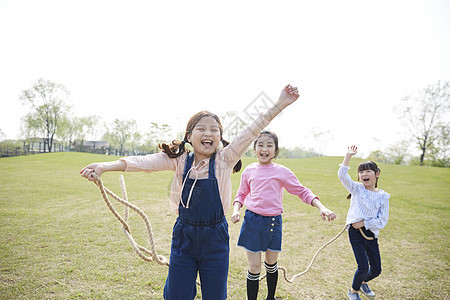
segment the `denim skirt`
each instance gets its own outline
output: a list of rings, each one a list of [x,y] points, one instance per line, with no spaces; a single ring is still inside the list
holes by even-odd
[[[247,209],[241,229],[237,245],[244,248],[248,251],[253,253],[264,252],[268,250],[275,252],[281,252],[282,234],[282,218],[281,214],[277,216],[263,216],[255,213]]]

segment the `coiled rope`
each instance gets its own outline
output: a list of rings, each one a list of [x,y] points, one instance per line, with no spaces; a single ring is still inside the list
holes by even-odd
[[[115,217],[118,219],[123,226],[123,232],[130,242],[133,249],[143,260],[150,262],[155,261],[159,264],[169,266],[169,262],[167,258],[161,255],[158,255],[156,251],[151,225],[149,220],[145,213],[136,206],[128,202],[124,178],[121,174],[120,178],[123,200],[104,186],[102,181],[97,174],[93,173],[94,182],[99,188],[103,198],[106,204]],[[128,224],[129,207],[133,210],[144,220],[146,227],[150,246],[150,250],[137,244],[131,234],[130,226]],[[123,219],[109,201],[108,195],[110,196],[125,206],[125,211]]]

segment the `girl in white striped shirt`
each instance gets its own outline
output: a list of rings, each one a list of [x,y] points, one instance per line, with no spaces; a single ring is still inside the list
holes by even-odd
[[[355,145],[348,147],[348,151],[338,172],[338,176],[343,185],[351,194],[347,197],[351,199],[350,207],[347,215],[346,224],[349,225],[349,237],[358,267],[353,279],[352,287],[348,293],[349,299],[360,299],[359,294],[359,290],[371,298],[375,296],[374,292],[369,287],[367,282],[376,277],[381,273],[381,262],[378,244],[378,237],[379,231],[388,223],[389,203],[390,195],[386,192],[377,188],[378,178],[380,174],[380,170],[374,162],[368,161],[361,163],[358,167],[358,182],[353,181],[348,173],[350,159],[357,153],[357,148]]]

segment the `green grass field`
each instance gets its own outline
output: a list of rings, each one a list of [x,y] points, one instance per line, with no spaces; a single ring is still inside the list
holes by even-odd
[[[0,299],[161,299],[168,267],[143,261],[134,253],[118,222],[105,205],[96,186],[79,176],[79,169],[92,162],[114,160],[114,157],[79,153],[54,153],[30,156],[0,159]],[[383,271],[370,285],[380,299],[449,299],[449,255],[450,169],[388,165],[381,165],[382,173],[378,186],[391,194],[389,224],[381,231],[379,239]],[[294,171],[302,183],[313,190],[327,207],[336,212],[338,219],[331,223],[323,222],[314,208],[302,203],[298,198],[285,193],[284,202],[283,252],[279,255],[279,265],[286,266],[291,276],[304,270],[319,247],[338,233],[343,226],[349,205],[346,191],[339,181],[336,174],[341,157],[315,158],[277,161]],[[341,237],[322,251],[310,271],[289,284],[280,276],[276,299],[345,299],[356,265],[346,232]],[[169,257],[172,226],[177,217],[168,208],[168,198],[172,172],[152,173],[125,173],[129,201],[141,208],[148,216],[151,222],[158,252]],[[247,261],[243,249],[235,247],[241,223],[233,224],[229,220],[231,244],[228,290],[229,299],[245,299]],[[147,247],[144,224],[134,212],[129,219],[136,241]],[[108,188],[120,196],[119,173],[106,173],[101,177]],[[240,173],[232,176],[233,192],[239,187]],[[265,299],[266,290],[265,281],[260,284],[260,299]],[[358,159],[353,159],[350,174],[355,178]],[[244,158],[244,166],[255,160],[251,158]],[[116,205],[119,212],[123,213],[123,207]]]

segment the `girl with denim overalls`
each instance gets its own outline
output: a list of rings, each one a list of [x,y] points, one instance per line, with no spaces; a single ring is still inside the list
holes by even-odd
[[[226,299],[226,285],[229,261],[228,259],[229,247],[228,225],[225,217],[215,174],[215,154],[210,158],[208,174],[208,178],[196,180],[188,177],[194,158],[193,152],[186,155],[186,161],[183,176],[185,182],[179,207],[179,215],[173,229],[173,239],[171,248],[169,272],[164,291],[164,299],[180,299],[184,297],[192,300],[196,294],[196,286],[195,282],[198,270],[202,287],[202,296],[206,299]],[[171,291],[178,291],[175,297],[171,297]]]
[[[264,127],[285,108],[297,100],[299,96],[297,88],[287,85],[282,91],[277,102],[236,137],[231,144],[222,139],[223,130],[220,120],[216,115],[206,111],[199,112],[189,120],[183,140],[161,145],[162,152],[145,156],[133,156],[122,158],[117,161],[90,164],[81,170],[81,175],[92,181],[94,172],[99,176],[106,171],[141,171],[148,172],[172,170],[176,173],[171,185],[170,206],[179,214],[173,229],[169,270],[164,289],[164,300],[190,300],[195,298],[197,272],[200,276],[202,299],[219,300],[227,298],[227,279],[229,263],[229,241],[228,226],[225,216],[231,201],[231,173],[239,171],[241,166],[240,158],[244,155],[250,145]],[[193,153],[189,153],[184,147],[187,142],[193,147]],[[223,148],[218,148],[222,142]]]

